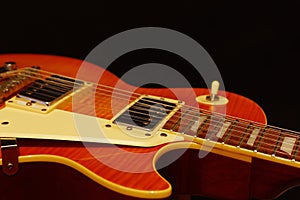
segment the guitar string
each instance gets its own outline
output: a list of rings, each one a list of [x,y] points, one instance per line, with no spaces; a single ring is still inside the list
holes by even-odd
[[[277,139],[276,141],[278,141]],[[194,108],[193,107],[193,109],[194,109]],[[293,144],[294,144],[294,143],[293,142]]]
[[[103,87],[103,86],[111,89],[118,90],[122,90],[120,91],[124,92],[137,95],[138,96],[142,95],[141,94],[135,93],[131,93],[125,90],[120,89],[111,87],[109,86],[107,86],[99,84],[97,85],[96,86],[96,87],[99,86]],[[184,106],[189,107],[195,109],[195,108],[195,107],[190,106],[186,105]],[[152,103],[158,103],[156,102],[151,102],[151,100],[146,100],[144,101],[148,101]],[[54,75],[58,75],[53,73],[48,72],[47,73]],[[102,88],[96,88],[98,90],[102,90]],[[40,74],[39,72],[42,70],[39,70],[39,71],[35,73]],[[61,79],[54,78],[54,80],[59,80]],[[61,77],[69,78],[70,77],[62,76]],[[198,109],[196,107],[197,111],[198,114],[199,110],[198,112],[199,109]],[[103,91],[107,91],[109,92],[111,91],[105,90]],[[93,84],[95,85],[96,84],[92,83]],[[46,72],[45,70],[44,72]],[[118,94],[117,92],[116,94]],[[169,111],[171,111],[170,109]],[[228,117],[227,115],[226,117]],[[256,123],[255,121],[254,123]]]
[[[255,148],[259,150],[259,152],[262,148],[265,149],[267,145],[268,146],[272,147],[267,149],[269,150],[269,151],[273,153],[273,152],[277,152],[279,151],[275,151],[275,149],[278,145],[277,146],[273,146],[273,144],[266,143],[262,142],[260,142],[261,146],[259,148]],[[233,135],[230,139],[230,144],[229,142],[225,144],[229,144],[233,146],[237,146],[237,145],[233,145],[232,141],[235,141],[236,143],[240,143],[240,142],[243,137],[237,136],[238,135]],[[214,130],[212,131],[216,133],[219,131],[217,130],[216,129],[216,128],[220,128],[220,126],[215,124],[213,124],[214,127],[213,128]],[[236,132],[234,133],[239,132],[243,134],[248,134],[249,136],[249,133],[245,131],[243,131],[233,130]],[[210,126],[210,127],[212,126],[211,123],[203,123],[200,125],[206,124]],[[191,121],[187,121],[187,126],[190,122]],[[277,140],[273,140],[277,143],[279,141]],[[242,144],[238,145],[241,146],[244,146]],[[223,137],[222,140],[224,141]],[[242,127],[245,128],[247,127]],[[178,121],[177,119],[176,121]]]
[[[238,121],[238,126],[235,127],[235,133],[239,133],[241,136],[235,135],[236,138],[237,136],[237,140],[240,141],[245,138],[246,135],[250,137],[254,129],[257,128],[261,129],[266,128],[270,129],[270,126],[266,125],[263,125],[259,127],[251,125],[253,123],[243,119],[243,121]],[[286,135],[284,136],[289,136],[294,138],[298,140],[299,138],[299,134],[295,135],[294,133],[287,132],[283,130],[278,130],[273,128],[272,126],[271,131],[271,132],[266,131],[268,135],[275,136],[275,138],[272,137],[268,138],[265,137],[260,134],[257,135],[256,139],[266,139],[271,142],[275,144],[280,141],[279,140],[279,135],[283,133]],[[221,123],[221,126],[215,123],[211,123],[211,121],[207,122],[208,123],[203,122],[200,124],[212,126],[215,131],[215,127],[219,128],[216,132],[221,131],[222,127],[224,123]],[[231,125],[233,121],[222,118],[221,120],[215,121],[216,122],[224,121],[231,122]],[[268,142],[267,142],[262,141],[261,144],[266,145],[264,144],[271,145],[272,148],[274,146]],[[285,144],[289,145],[293,145],[298,146],[293,143],[285,142]],[[246,130],[250,128],[248,127],[252,128],[252,129],[251,133]],[[205,114],[210,118],[211,114]],[[186,125],[189,123],[187,120],[187,123],[182,125]],[[242,124],[247,125],[248,126],[241,126]],[[194,123],[196,122],[195,120]],[[228,131],[227,129],[226,132]],[[280,134],[275,134],[278,133]]]
[[[114,94],[123,95],[127,95],[119,92],[121,91],[122,92],[127,92],[127,91],[115,88],[113,89],[117,91],[118,92],[114,92]],[[29,78],[33,78],[44,81],[44,80],[43,78],[36,78],[35,76],[31,75],[25,75],[23,74],[21,75]],[[92,83],[95,86],[93,87],[97,87],[96,90],[101,90],[105,91],[110,92],[109,90],[101,88],[98,87],[101,85],[96,85]],[[71,86],[70,84],[58,83],[55,84],[58,85],[59,85],[63,87],[67,86],[67,87]],[[69,82],[69,83],[76,85],[81,86],[77,83]],[[49,85],[46,87],[54,88],[53,86]],[[52,79],[55,80],[60,80],[62,79],[54,78]],[[135,93],[134,95],[138,96],[140,94]],[[37,87],[32,87],[36,89],[41,89]],[[50,97],[54,97],[56,96],[47,95]],[[50,83],[49,81],[45,81],[46,82]],[[63,90],[61,90],[59,91],[63,92]],[[107,85],[106,87],[108,87]],[[96,93],[97,95],[97,92]]]
[[[238,122],[239,126],[238,127],[245,130],[238,130],[237,127],[233,130],[236,134],[231,137],[231,141],[233,136],[235,139],[233,140],[238,141],[239,144],[243,138],[244,140],[246,136],[246,135],[250,138],[251,133],[248,131],[246,130],[252,125],[250,124],[247,126],[240,126],[240,124],[242,123]],[[224,123],[221,123],[221,127],[219,124],[215,123],[211,123],[211,121],[207,122],[202,122],[200,126],[199,124],[198,130],[201,125],[208,125],[207,130],[212,129],[211,132],[215,132],[213,133],[216,134],[220,131],[222,130],[222,124]],[[275,146],[274,146],[268,142],[261,142],[262,145],[272,147],[272,151],[274,147],[275,149]],[[272,141],[276,146],[276,144],[279,140],[278,139],[268,138],[268,141]],[[190,122],[190,121],[191,120],[187,119],[186,123],[183,124],[183,126],[187,126]],[[260,139],[265,139],[265,137],[263,136],[258,135],[257,138],[257,139],[262,138]],[[227,134],[228,130],[226,130],[226,131],[223,137],[222,138],[218,138],[223,140],[223,138]],[[224,119],[217,121],[214,122],[222,122],[223,120]],[[275,131],[273,130],[271,133],[269,132],[266,133],[270,134]],[[241,135],[237,135],[238,132]],[[196,123],[197,120],[193,122]],[[177,118],[180,118],[179,120],[182,118],[179,117]],[[214,137],[217,137],[215,134]],[[279,138],[279,135],[276,137]],[[284,143],[287,144],[289,143]],[[290,143],[293,144],[295,143]],[[183,131],[182,133],[184,133]]]
[[[134,94],[138,97],[142,94],[135,93],[131,93],[125,90],[120,89],[107,86],[98,84],[99,85],[95,85],[97,86],[95,87],[100,86],[102,87],[103,86],[107,87],[111,89],[115,89],[120,90],[123,92],[130,93],[130,94]],[[97,88],[95,89],[97,90],[101,90],[109,92],[113,91],[111,90],[112,91],[107,90],[103,90],[102,88]],[[150,103],[156,103],[158,102],[154,102],[150,100],[145,100],[143,101],[148,101]],[[115,93],[114,91],[114,94],[122,95],[124,94],[119,93]],[[191,106],[189,107],[194,109],[196,107]],[[162,105],[166,105],[168,104],[163,104],[159,103]],[[56,77],[55,80],[57,80]],[[65,77],[68,78],[70,77]],[[189,105],[184,105],[187,106]],[[167,110],[170,111],[172,110]],[[93,82],[92,84],[94,84]]]
[[[42,78],[38,78],[37,75],[41,75],[41,73],[35,72],[35,73],[31,71],[30,71],[30,74],[25,74],[23,73],[17,74],[17,72],[10,72],[10,74],[14,74],[25,77],[30,78],[36,79],[44,81],[49,83],[50,81],[48,80],[46,81]],[[75,82],[76,83],[74,83],[70,81],[64,80],[57,78],[51,77],[52,80],[57,81],[57,80],[62,81],[68,83],[69,83],[80,86],[79,84]],[[61,87],[68,86],[69,88],[70,84],[66,84],[59,82],[61,83],[56,83],[56,85],[58,85],[63,86]],[[115,90],[128,93],[127,91],[118,89],[116,88],[114,88]],[[104,88],[107,87],[107,88],[110,86],[106,86],[102,85],[100,86]],[[56,75],[57,74],[51,73],[49,74],[54,75]],[[61,76],[61,77],[68,78],[70,77]],[[95,84],[94,83],[90,83],[93,84],[95,87]],[[25,73],[29,73],[29,72],[25,72]],[[45,73],[44,76],[46,76]],[[137,95],[139,94],[134,94]],[[24,72],[23,70],[22,72]],[[62,89],[61,91],[63,91]],[[121,94],[120,92],[119,94]],[[52,97],[54,97],[53,95]]]
[[[222,132],[222,127],[217,123],[212,123],[208,122],[206,123],[202,123],[197,130],[198,135],[198,136],[202,134],[206,135],[202,137],[201,138],[219,142],[224,142],[229,145],[238,147],[239,146],[241,147],[246,145],[247,146],[251,146],[251,148],[257,149],[266,148],[270,151],[274,151],[276,147],[278,140],[273,140],[274,143],[266,142],[260,142],[259,137],[257,137],[258,141],[256,142],[252,145],[248,145],[245,140],[246,137],[250,138],[251,134],[248,130],[250,129],[247,127],[243,127],[244,130],[242,131],[235,129],[231,129],[231,131],[229,126],[225,131],[223,136],[219,138],[217,135],[221,130]],[[229,132],[233,132],[236,134],[231,134],[229,138],[229,142],[225,142],[225,139],[229,133]],[[260,147],[257,147],[257,145],[253,145],[258,143],[262,144],[261,145]],[[206,138],[209,133],[210,137]],[[270,141],[273,139],[267,139]],[[189,133],[186,134],[190,135]]]
[[[168,104],[158,103],[159,102],[143,99],[143,101],[144,101],[157,104],[168,106]],[[102,92],[110,92],[112,91],[104,90],[101,88],[97,88],[95,89],[101,91],[96,93],[97,94],[101,94],[102,90],[104,91]],[[62,82],[58,83],[56,81],[56,85],[66,86],[65,85],[67,84],[60,83]],[[56,90],[57,88],[53,86],[53,87],[50,86],[52,85],[47,85],[47,87],[55,89]],[[42,88],[33,86],[34,89],[39,89],[43,90],[44,89]],[[114,92],[113,94],[124,95],[126,94],[119,93]],[[49,94],[44,94],[47,96],[52,97],[56,97]],[[55,78],[51,78],[54,80],[60,80],[61,82],[61,79]],[[22,75],[25,76],[30,77],[31,79],[32,75]],[[164,109],[167,111],[173,111],[170,109]],[[114,97],[122,99],[121,97],[114,96]],[[141,104],[147,105],[149,104],[142,103],[138,103]],[[44,81],[44,79],[41,78],[39,79]],[[59,90],[62,92],[64,92],[64,90]],[[135,95],[141,95],[136,93]],[[70,85],[66,85],[69,87],[70,87]],[[39,84],[41,85],[41,83],[36,83]],[[105,96],[109,96],[111,95],[107,95]],[[45,88],[44,90],[47,91]],[[74,83],[72,82],[71,82],[72,84]],[[97,84],[96,87],[98,87]],[[124,90],[121,91],[124,92]],[[133,98],[135,97],[130,97]],[[126,90],[125,92],[127,92]],[[102,95],[104,95],[103,93]]]
[[[241,122],[239,122],[239,124],[236,129],[235,132],[236,133],[241,133],[241,135],[245,134],[250,137],[251,134],[247,133],[246,130],[247,127],[241,126]],[[210,127],[214,126],[213,129],[217,128],[221,128],[221,126],[210,123],[214,121],[213,120],[209,120],[211,121],[206,123],[201,123],[201,125],[209,125]],[[273,151],[276,146],[272,146],[274,145],[263,141],[259,143],[264,146],[269,146],[271,147],[271,151]],[[239,143],[242,139],[244,137],[242,137],[235,135],[234,136],[234,140],[238,142]],[[190,120],[186,121],[184,121],[184,124],[180,124],[184,126],[184,127],[190,124]],[[277,139],[278,140],[271,138],[273,139],[268,139],[269,141],[273,141],[275,145],[279,140]],[[264,139],[266,137],[259,135],[258,134],[257,139],[260,140],[260,138]],[[237,128],[240,128],[245,130],[237,130]],[[172,117],[168,122],[172,121]],[[207,114],[208,117],[210,117],[212,116]],[[175,119],[177,120],[172,122],[175,122],[179,120],[177,119]],[[221,119],[221,121],[222,121],[226,119]],[[231,136],[231,141],[233,140]],[[257,126],[253,127],[256,128],[257,128]],[[131,118],[133,117],[129,117],[127,118]],[[254,126],[252,125],[250,124],[250,126]],[[271,132],[275,132],[274,130]],[[177,117],[180,118],[180,117],[181,116]],[[268,134],[270,134],[269,131]],[[199,112],[198,115],[200,114]],[[220,120],[218,120],[219,121],[220,123]],[[194,123],[196,122],[195,120]],[[216,132],[218,131],[213,131]],[[182,117],[181,119],[183,119]],[[217,121],[216,119],[215,121]],[[286,144],[288,144],[287,142]],[[260,148],[261,150],[261,147]]]
[[[57,80],[59,78],[53,78],[51,79]],[[40,75],[40,72],[39,74],[40,70],[36,73]],[[59,80],[61,81],[60,78]],[[68,78],[67,76],[66,78]],[[125,92],[127,92],[126,90]],[[155,103],[157,103],[156,101]],[[31,73],[32,73],[32,72],[31,71]],[[138,95],[138,94],[137,93],[137,95]],[[194,108],[193,107],[193,109],[194,109]]]
[[[260,144],[264,145],[266,144],[272,147],[272,151],[274,147],[273,146],[273,145],[268,144],[270,143],[261,142]],[[274,141],[276,143],[279,141],[275,139],[269,139],[269,141]],[[238,132],[243,134],[246,132],[244,131],[239,131],[235,130],[235,132]],[[240,122],[238,127],[240,128],[244,128],[244,129],[247,127],[240,126],[241,124]],[[263,138],[265,137],[260,135],[256,137],[258,138],[256,139]],[[187,125],[191,122],[189,121],[186,123],[182,125]],[[238,137],[237,140],[238,141],[239,141],[243,138],[239,138],[239,136],[236,137]],[[255,128],[257,128],[257,126],[249,125]],[[293,135],[289,133],[288,133],[289,135],[294,137],[294,135]],[[168,122],[172,121],[172,117]],[[274,132],[278,132],[276,131],[274,131],[273,129],[272,133]],[[198,111],[197,115],[198,113],[197,118],[199,114],[200,114]],[[281,131],[282,130],[278,131],[281,132]],[[212,115],[207,115],[210,116]],[[226,119],[221,119],[224,120]],[[262,125],[265,126],[267,125]],[[142,114],[144,114],[143,112]],[[192,114],[191,116],[193,116]],[[208,124],[210,124],[209,122]],[[268,134],[270,134],[269,132]],[[287,142],[286,144],[288,144]]]
[[[141,95],[142,94],[135,93],[131,93],[125,90],[117,89],[118,90],[122,90],[120,91],[124,92],[137,95],[137,97]],[[198,113],[199,108],[196,108],[192,106],[186,105],[185,106],[185,107],[189,107],[197,110],[195,111]],[[157,102],[154,102],[150,100],[146,100],[144,101],[148,101],[148,102],[157,104]],[[124,95],[122,94],[113,92],[115,93],[113,94]],[[95,85],[98,86],[104,86],[106,85],[102,85],[98,84],[100,85]],[[98,87],[97,90],[104,90],[101,88],[99,89]],[[112,87],[106,86],[107,87],[111,89],[112,89]],[[105,90],[104,91],[110,92],[112,91]],[[165,104],[161,104],[160,102],[160,105],[167,105]],[[173,111],[171,110],[166,110],[169,111]],[[253,122],[256,123],[257,125],[257,122]],[[70,77],[65,77],[68,78]],[[113,96],[116,97],[118,96]],[[233,117],[236,118],[238,117]],[[263,125],[265,124],[260,124]],[[92,84],[94,84],[93,82]],[[113,89],[115,89],[114,87]],[[132,96],[131,98],[133,98]],[[228,117],[227,115],[226,117]],[[244,120],[243,118],[242,120]]]
[[[97,87],[99,86],[104,87],[111,89],[111,91],[116,90],[126,93],[129,93],[131,95],[136,95],[138,98],[141,94],[136,93],[132,93],[128,91],[117,88],[115,88],[108,86],[100,84],[90,83],[96,86]],[[57,74],[41,70],[39,70],[39,71],[35,73],[39,74],[38,72],[42,71],[46,73],[48,73],[52,75],[57,75]],[[197,110],[198,111],[199,109],[202,110],[199,108],[195,108],[195,107],[187,105],[185,105],[185,107],[189,107]],[[158,102],[154,102],[150,100],[144,100],[152,103],[156,103]],[[59,76],[67,78],[71,78],[70,77],[59,75],[57,76]],[[97,88],[98,91],[99,90],[103,90],[102,88]],[[245,120],[246,119],[238,118],[241,120]],[[258,123],[253,121],[253,123],[258,124]],[[107,91],[111,92],[109,90],[105,90],[103,91]],[[237,119],[237,117],[233,117],[236,119]],[[121,93],[116,93],[116,94],[120,94]],[[261,124],[259,125],[263,125],[265,124]],[[161,104],[164,105],[166,104]],[[115,92],[113,93],[115,94]],[[228,117],[227,115],[226,117]],[[248,119],[247,121],[249,121]],[[269,124],[268,126],[270,126]],[[278,128],[277,126],[276,128]],[[290,131],[289,129],[288,131]],[[299,134],[298,132],[297,134]]]
[[[194,108],[193,107],[193,109],[194,109]],[[197,108],[197,110],[198,110],[198,109]],[[277,141],[277,140],[276,139],[276,141]],[[294,143],[293,144],[294,146]]]
[[[53,73],[42,70],[38,70],[37,72],[31,72],[29,73],[34,73],[33,75],[31,74],[30,75],[20,74],[21,75],[26,76],[30,78],[37,78],[36,75],[43,75],[52,80],[56,81],[56,80],[68,82],[75,85],[80,86],[81,86],[80,84],[75,82],[69,81],[60,78],[73,79],[71,78],[66,76],[60,75]],[[111,89],[113,92],[113,90],[117,90],[118,92],[122,92],[130,94],[139,95],[137,96],[141,95],[137,93],[132,93],[129,91],[123,90],[118,88],[110,87],[112,86],[107,86],[102,84],[98,84],[86,81],[76,79],[75,81],[81,81],[92,85],[97,87],[99,86],[103,88]],[[62,78],[51,77],[51,75],[55,75],[60,77]],[[45,73],[43,74],[39,73],[41,72]],[[38,79],[45,80],[41,78],[40,78]],[[63,83],[58,83],[61,84]]]
[[[117,89],[117,90],[121,90],[123,92],[128,93],[130,92],[127,92],[129,91],[119,89],[110,87],[108,86],[105,87],[116,90]],[[51,77],[52,78],[50,79],[63,81],[70,82],[73,84],[73,82],[59,79],[60,78]],[[97,84],[99,85],[94,85],[96,84],[92,83],[94,86],[99,87],[99,86],[103,87],[105,85]],[[40,75],[40,71],[42,70],[39,70],[35,73],[39,75]],[[36,78],[36,76],[32,75],[28,77]],[[130,94],[140,95],[141,94],[135,93],[130,93]],[[52,73],[47,72],[47,73],[55,75],[56,74]],[[65,76],[58,75],[58,76],[63,77]],[[39,78],[42,80],[45,80],[41,78]],[[79,84],[75,82],[74,84]],[[192,107],[190,107],[194,109],[196,108]],[[260,124],[264,126],[266,125],[262,124]],[[58,83],[61,84],[63,85],[63,83]],[[66,77],[64,78],[68,78],[70,77]],[[32,72],[33,71],[29,72],[32,73]],[[156,103],[158,102],[153,102]],[[279,127],[274,127],[277,128]],[[296,134],[298,135],[297,132]],[[98,87],[97,89],[99,89]],[[198,112],[198,109],[197,110]]]
[[[225,121],[223,120],[234,122],[226,117],[224,118],[217,117],[220,119],[216,120],[209,120],[211,121],[208,123],[203,123],[201,124],[205,124],[203,125],[212,123],[210,122],[218,121]],[[242,122],[241,120],[236,128],[245,129],[247,128],[243,126],[241,126]],[[262,128],[261,126],[257,127],[259,126],[252,125],[252,123],[248,121],[247,123],[249,123],[251,128]],[[189,113],[187,115],[194,117],[199,117],[200,112],[197,112],[197,115],[193,115]],[[173,119],[171,116],[171,119],[167,121],[176,123],[177,120],[178,122],[178,119]],[[273,132],[275,136],[275,132],[281,133],[281,130],[274,130],[273,129],[272,134]],[[187,122],[181,125],[185,126],[188,125],[190,122],[191,121],[185,121]],[[138,113],[142,115],[148,116],[149,115],[144,113],[138,112],[134,112],[137,113]],[[247,130],[243,131],[235,131],[238,133],[243,133]],[[145,108],[141,107],[141,110],[146,111],[148,111],[148,109],[143,109]],[[206,114],[206,116],[210,117],[213,115],[209,114]],[[256,137],[259,139],[260,137],[264,138],[260,135]],[[278,141],[274,139],[271,140],[276,142]],[[289,133],[289,136],[295,136],[293,135]],[[246,121],[244,120],[243,120],[244,122],[243,121],[244,125]],[[262,125],[265,127],[266,127],[266,125]],[[215,115],[213,118],[216,117]],[[139,107],[138,105],[137,107]],[[100,109],[101,111],[101,108]],[[202,114],[203,116],[203,113]],[[195,121],[194,122],[195,124]]]

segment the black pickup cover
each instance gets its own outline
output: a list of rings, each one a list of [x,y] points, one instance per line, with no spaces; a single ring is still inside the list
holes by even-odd
[[[53,102],[61,98],[73,90],[77,88],[83,84],[83,82],[81,81],[76,80],[56,75],[53,75],[43,80],[39,79],[35,81],[30,85],[18,93],[18,96],[24,98],[28,99],[32,101],[36,101],[41,102],[47,105],[50,105],[52,101]]]
[[[155,98],[144,97],[139,100],[131,106],[116,119],[115,118],[114,123],[128,125],[126,126],[131,126],[138,127],[149,130],[153,130],[157,125],[160,122],[176,107],[176,103],[171,103],[163,100],[153,99]]]

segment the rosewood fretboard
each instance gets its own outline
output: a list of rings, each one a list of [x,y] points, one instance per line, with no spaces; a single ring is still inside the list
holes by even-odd
[[[300,144],[299,133],[272,126],[262,124],[233,117],[225,117],[219,114],[209,112],[201,110],[191,109],[184,109],[184,111],[180,110],[174,114],[172,118],[165,124],[164,129],[170,130],[204,139],[209,140],[243,149],[250,150],[256,153],[257,152],[267,154],[274,157],[289,159],[292,161],[300,161],[299,146]]]

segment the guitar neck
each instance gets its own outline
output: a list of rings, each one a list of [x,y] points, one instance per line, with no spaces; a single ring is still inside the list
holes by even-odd
[[[219,144],[218,147],[223,148],[230,147],[231,151],[241,151],[248,155],[262,157],[275,161],[281,162],[284,160],[284,164],[295,165],[295,161],[300,161],[299,149],[300,141],[298,132],[297,132],[255,122],[234,117],[226,116],[220,114],[214,113],[199,109],[185,109],[184,111],[181,109],[165,124],[164,129],[176,132],[187,136],[191,140],[198,143],[211,142],[207,145],[212,145]]]
[[[170,132],[181,133],[176,135],[179,140],[183,140],[184,136],[192,136],[191,141],[209,141],[221,144],[225,147],[229,147],[247,152],[252,152],[254,156],[260,155],[279,159],[272,159],[281,162],[283,160],[289,164],[293,161],[300,161],[299,148],[300,142],[299,137],[299,133],[235,117],[226,116],[210,111],[185,105],[180,101],[158,97],[143,95],[137,93],[127,94],[127,91],[109,87],[50,73],[36,68],[26,68],[17,73],[13,73],[8,81],[20,82],[22,84],[15,84],[16,90],[25,85],[31,85],[17,93],[16,97],[7,102],[7,107],[16,107],[22,110],[24,109],[42,114],[49,113],[54,109],[59,110],[69,111],[69,114],[60,114],[54,117],[53,123],[58,123],[57,119],[71,119],[70,113],[76,113],[84,116],[88,115],[97,117],[101,126],[110,126],[112,131],[121,134],[108,134],[117,136],[116,138],[109,136],[110,142],[117,144],[124,144],[138,146],[154,146],[165,143],[176,141],[175,137],[165,137],[161,134],[157,134],[161,128]],[[77,131],[73,130],[57,131],[53,130],[52,133],[57,132],[67,132],[67,135],[50,135],[51,139],[63,140],[68,137],[71,140],[79,141],[83,140],[87,142],[92,141],[105,142],[106,139],[98,138],[92,134],[80,138],[75,136]],[[44,135],[31,129],[32,134],[27,136],[17,135],[14,137],[29,137],[39,139],[49,138],[49,134]],[[0,87],[10,87],[11,84],[5,83]],[[51,130],[51,127],[46,127],[44,131]],[[121,131],[116,130],[116,126],[121,127]],[[127,131],[133,127],[136,131]],[[94,107],[94,102],[101,106]],[[27,112],[29,118],[34,116]],[[148,139],[141,142],[140,138]],[[126,135],[120,133],[126,131]],[[6,112],[6,108],[1,111]],[[32,121],[36,121],[39,119],[33,119]],[[110,110],[113,106],[114,110]]]

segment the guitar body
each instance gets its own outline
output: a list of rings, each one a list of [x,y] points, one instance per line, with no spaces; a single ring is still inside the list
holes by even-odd
[[[0,189],[1,199],[137,199],[141,198],[154,199],[166,199],[183,195],[199,195],[219,199],[275,198],[288,189],[300,183],[300,171],[298,167],[273,162],[237,152],[216,148],[202,158],[199,157],[199,151],[202,147],[201,143],[195,143],[188,141],[171,142],[148,147],[143,147],[128,145],[121,145],[50,139],[17,138],[18,154],[18,171],[10,175],[0,172]],[[190,99],[190,90],[183,88],[137,88],[124,82],[113,74],[93,64],[76,59],[58,56],[21,54],[6,54],[0,56],[0,62],[15,61],[19,68],[34,66],[40,66],[42,70],[48,71],[53,73],[92,82],[96,82],[112,88],[117,87],[136,93],[175,99],[178,93],[187,105],[195,106],[212,111],[224,110],[224,106],[215,107],[195,103],[195,99]],[[266,125],[266,120],[264,112],[255,102],[234,93],[220,91],[221,95],[226,95],[229,101],[226,107],[226,115],[261,123]],[[114,116],[115,112],[109,95],[100,105],[106,108],[94,114],[100,118],[109,120]],[[210,90],[202,88],[195,88],[191,90],[198,96],[208,94]],[[56,109],[72,113],[72,106],[61,103]],[[0,131],[3,137],[6,117],[0,114]],[[60,123],[50,125],[58,130],[69,125],[67,120]],[[2,169],[7,167],[4,158],[5,150],[0,153]],[[32,123],[29,118],[24,118],[24,123],[28,122],[36,126],[43,126],[45,125]],[[93,116],[94,112],[87,110],[77,111]],[[101,78],[97,79],[89,74],[101,74]],[[124,105],[120,103],[116,108],[118,113]],[[47,123],[47,114],[42,114],[43,120]],[[6,109],[7,103],[0,107],[2,111]],[[171,162],[169,158],[176,158]],[[12,120],[9,125],[14,123]]]

